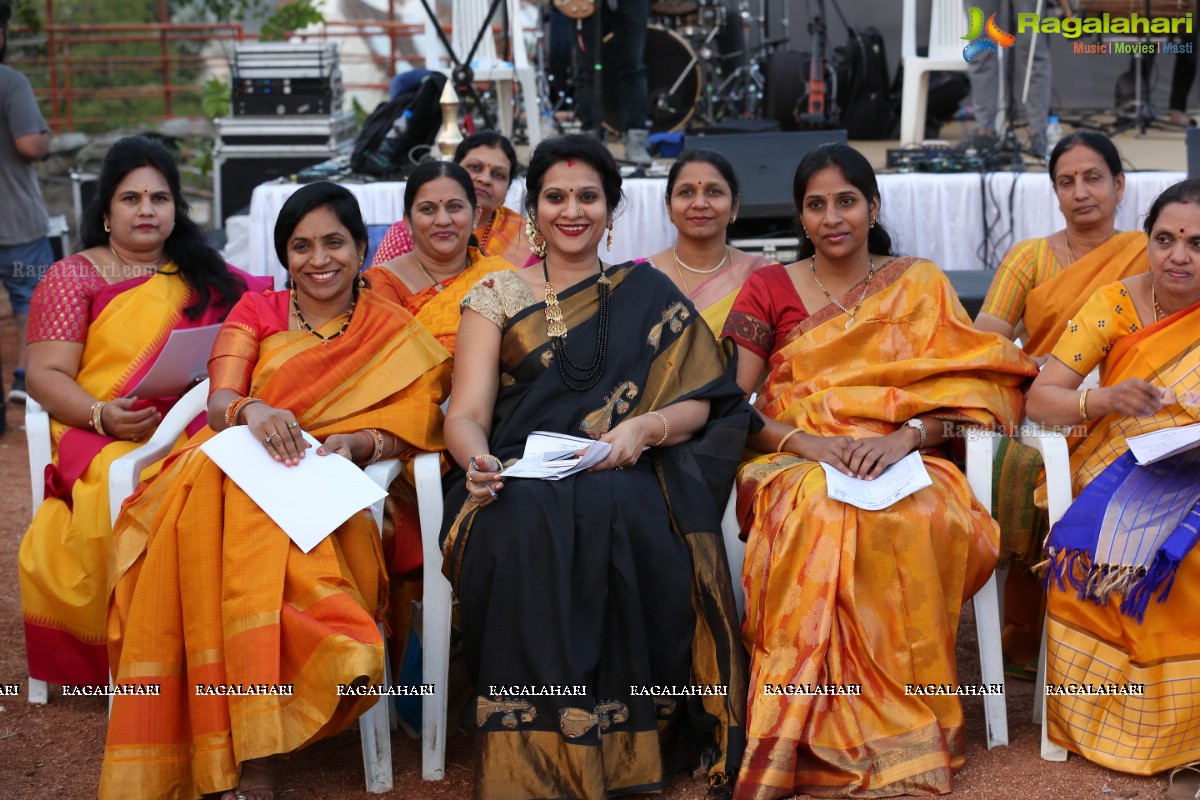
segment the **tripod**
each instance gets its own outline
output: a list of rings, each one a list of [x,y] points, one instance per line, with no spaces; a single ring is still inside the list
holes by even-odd
[[[453,64],[452,77],[456,91],[460,97],[469,97],[480,111],[486,128],[498,127],[490,109],[483,101],[474,85],[474,72],[470,65],[485,35],[491,35],[490,21],[503,0],[492,0],[486,14],[482,25],[475,35],[471,46],[465,58],[460,59],[442,27],[441,22],[428,0],[419,0],[429,18],[432,26]],[[536,124],[535,120],[529,124]]]
[[[1151,45],[1153,40],[1148,32],[1136,40],[1137,46],[1133,51],[1134,85],[1133,117],[1124,122],[1120,122],[1107,134],[1111,136],[1136,127],[1141,135],[1151,127],[1162,130],[1185,130],[1190,126],[1172,121],[1159,119],[1149,102],[1149,97],[1143,97],[1144,80],[1143,82],[1145,56],[1143,50]],[[1145,13],[1148,18],[1150,14],[1150,0],[1145,0]]]

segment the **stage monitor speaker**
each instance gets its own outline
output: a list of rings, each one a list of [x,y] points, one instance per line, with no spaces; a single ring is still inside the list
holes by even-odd
[[[848,142],[845,130],[823,130],[817,131],[760,133],[738,135],[686,136],[684,150],[709,149],[724,155],[731,163],[739,180],[742,199],[738,214],[738,222],[760,219],[794,219],[796,215],[792,195],[792,184],[796,168],[805,155],[822,144]]]
[[[1186,133],[1187,161],[1187,172],[1189,178],[1200,177],[1200,128],[1187,128]]]

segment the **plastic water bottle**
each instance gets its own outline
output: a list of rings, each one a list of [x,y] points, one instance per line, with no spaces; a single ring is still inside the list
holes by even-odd
[[[410,109],[406,109],[401,116],[396,119],[376,153],[375,160],[381,166],[386,166],[392,162],[403,136],[406,132],[413,113]]]
[[[1046,143],[1046,150],[1044,157],[1047,162],[1057,143],[1061,140],[1063,133],[1059,120],[1057,116],[1049,116],[1045,137]]]
[[[540,135],[542,140],[554,137],[557,133],[554,119],[549,109],[544,108],[541,110],[539,123],[540,127]]]

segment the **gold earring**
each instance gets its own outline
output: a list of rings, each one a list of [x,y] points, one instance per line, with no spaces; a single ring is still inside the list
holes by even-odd
[[[873,218],[870,223],[870,228],[874,228],[876,226],[877,218]]]
[[[356,284],[358,289],[363,289],[367,288],[367,282],[365,278],[360,274],[357,279]]]
[[[533,218],[530,218],[527,222],[525,228],[526,235],[530,244],[530,249],[532,253],[540,258],[545,258],[547,244],[543,235],[537,227]]]
[[[105,233],[111,233],[111,229],[109,224],[107,220],[106,219],[103,226]]]
[[[613,228],[611,222],[607,227],[607,238],[606,242],[607,250],[610,251],[612,250],[613,238]]]

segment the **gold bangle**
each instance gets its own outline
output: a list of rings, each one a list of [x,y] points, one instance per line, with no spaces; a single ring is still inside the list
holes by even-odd
[[[802,432],[800,428],[796,427],[782,437],[775,451],[782,453],[785,452],[784,448],[787,442],[795,435]]]
[[[489,459],[497,465],[497,473],[503,465],[503,462],[496,456],[489,454],[475,455],[472,460],[478,465],[482,465],[483,459]],[[477,468],[476,472],[481,472],[483,471]]]
[[[107,403],[104,401],[97,401],[91,406],[90,413],[90,422],[91,426],[96,433],[102,436],[108,436],[104,428],[102,418],[102,412],[104,407]]]
[[[1086,388],[1079,394],[1079,404],[1078,408],[1080,416],[1083,422],[1087,422],[1090,421],[1086,407],[1086,400],[1091,388]]]
[[[372,443],[373,448],[373,452],[366,465],[374,464],[379,461],[382,457],[384,446],[384,441],[382,432],[374,428],[361,429],[367,434]]]
[[[663,426],[663,434],[659,441],[652,446],[657,447],[662,446],[667,440],[669,436],[669,425],[667,420],[664,415],[656,411],[652,411],[648,414],[652,414],[659,418]]]

